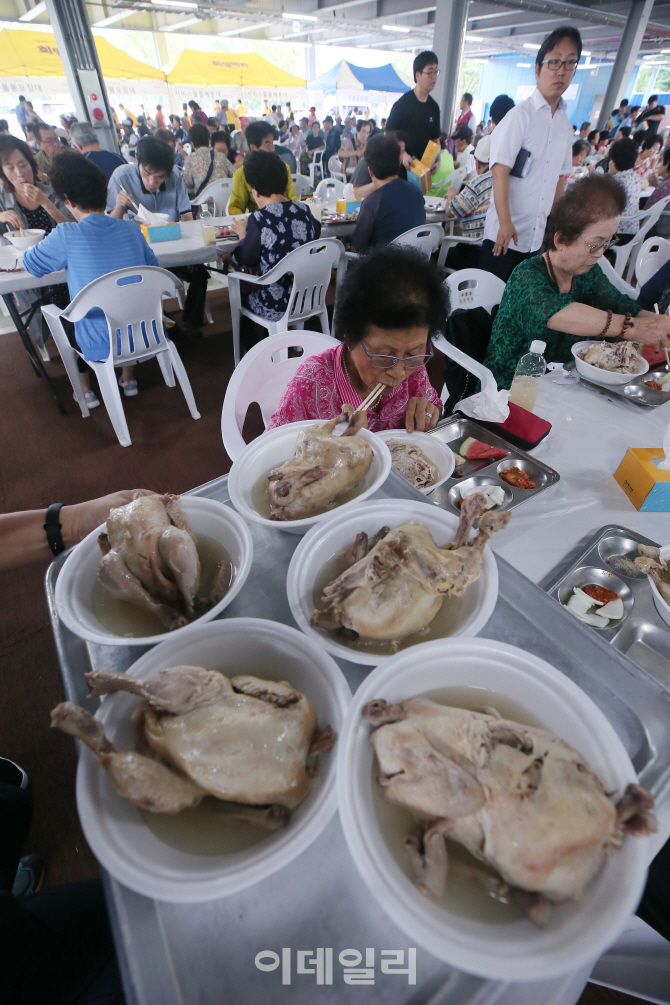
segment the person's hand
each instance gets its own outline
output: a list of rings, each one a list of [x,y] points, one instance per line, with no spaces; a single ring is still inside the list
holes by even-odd
[[[20,183],[17,187],[21,197],[20,202],[28,209],[33,210],[37,209],[40,205],[44,205],[48,200],[46,196],[38,186],[26,183]]]
[[[116,198],[116,209],[124,211],[133,205],[133,200],[131,195],[127,192],[120,190],[119,191]]]
[[[143,489],[121,491],[78,504],[62,507],[60,513],[60,520],[62,527],[62,536],[65,546],[69,547],[77,543],[107,520],[111,508],[125,505],[131,502],[138,495],[154,495],[152,491]]]
[[[0,222],[6,223],[19,230],[23,228],[24,224],[14,210],[9,210],[0,212]]]
[[[459,194],[459,190],[458,187],[450,185],[446,194],[446,201],[449,202]]]
[[[248,217],[243,216],[233,220],[230,225],[233,230],[242,241],[245,238],[247,230]]]
[[[652,345],[658,350],[670,346],[670,317],[662,314],[635,318],[632,326],[627,329],[624,338],[631,341]]]
[[[434,428],[439,420],[441,415],[441,409],[432,402],[425,398],[421,397],[414,397],[409,400],[405,415],[405,423],[407,432],[411,433],[415,431],[425,432]]]
[[[496,241],[493,250],[493,255],[498,256],[501,254],[506,254],[512,240],[518,246],[518,236],[515,228],[511,220],[509,223],[501,224],[500,225]]]
[[[411,155],[406,151],[401,152],[401,162],[404,167],[408,170],[412,169],[413,163],[413,159]]]

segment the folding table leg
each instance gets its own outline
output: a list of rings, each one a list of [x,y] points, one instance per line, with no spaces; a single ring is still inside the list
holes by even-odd
[[[40,358],[36,351],[16,305],[13,294],[2,294],[3,300],[9,312],[11,318],[22,341],[29,358],[37,375],[45,380],[61,415],[66,415],[67,413],[62,403],[57,390],[46,371]]]

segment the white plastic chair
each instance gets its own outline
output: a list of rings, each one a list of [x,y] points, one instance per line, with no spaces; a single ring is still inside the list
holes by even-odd
[[[308,165],[310,182],[311,187],[314,188],[316,184],[315,178],[317,170],[323,179],[323,169],[322,160],[324,151],[317,151],[314,155],[312,162]]]
[[[632,299],[638,299],[640,289],[633,287],[629,284],[617,274],[608,259],[603,255],[598,260],[598,264],[603,271],[610,282],[619,292],[623,293]]]
[[[624,245],[617,246],[613,249],[615,257],[614,269],[619,276],[623,277],[626,271],[627,264],[629,273],[632,277],[637,256],[647,234],[658,221],[661,214],[670,200],[670,195],[660,200],[649,209],[639,213],[638,218],[640,225],[638,233],[633,240]]]
[[[224,216],[232,191],[232,178],[226,178],[224,179],[218,179],[209,183],[199,195],[195,196],[190,199],[191,205],[196,206],[202,206],[212,198],[215,210],[214,216]]]
[[[254,402],[259,405],[265,426],[278,407],[285,389],[297,369],[309,358],[339,344],[335,339],[321,333],[300,331],[278,335],[271,340],[262,340],[249,351],[233,373],[226,389],[221,418],[221,428],[224,447],[230,459],[234,462],[246,446],[242,434],[242,430],[249,406]],[[302,356],[286,358],[287,352],[290,347],[303,348]]]
[[[640,249],[635,266],[636,282],[639,287],[643,286],[670,258],[670,241],[664,238],[653,237],[647,239]]]
[[[337,199],[344,197],[344,183],[331,177],[323,180],[319,183],[314,193],[316,197],[323,199],[331,205],[334,206]]]
[[[167,270],[151,266],[136,266],[117,270],[92,281],[79,292],[64,311],[50,305],[43,306],[42,311],[63,361],[83,416],[89,415],[75,357],[84,355],[71,346],[62,324],[62,318],[72,322],[81,320],[94,308],[100,308],[106,316],[110,339],[110,353],[105,361],[86,361],[96,374],[104,403],[121,446],[130,446],[131,442],[114,367],[131,365],[156,356],[167,386],[174,387],[176,374],[193,419],[200,418],[186,371],[174,344],[166,338],[163,327],[162,296],[173,297],[178,289],[183,289],[182,283]]]
[[[441,224],[424,224],[424,225],[408,230],[394,239],[391,243],[394,245],[409,246],[417,249],[428,257],[439,249],[444,236],[444,232]]]
[[[299,200],[309,193],[310,189],[310,183],[307,177],[301,174],[291,174],[297,195]]]
[[[345,254],[343,244],[335,238],[326,238],[305,244],[290,253],[265,275],[260,277],[234,272],[228,275],[229,300],[232,322],[235,367],[240,361],[240,317],[244,315],[267,329],[270,337],[283,333],[291,327],[303,328],[305,319],[315,316],[319,316],[323,333],[330,336],[329,320],[325,301],[333,267],[339,266]],[[256,315],[250,310],[242,306],[240,283],[245,282],[259,287],[271,285],[289,273],[293,273],[293,284],[286,313],[279,321],[270,321]]]
[[[347,182],[347,178],[343,163],[342,162],[337,155],[332,155],[328,161],[328,170],[331,177],[336,180],[340,181],[345,185]]]
[[[445,282],[448,288],[450,297],[450,314],[459,309],[470,310],[481,306],[490,313],[494,305],[500,304],[505,288],[505,283],[491,273],[477,269],[463,269],[448,276]]]
[[[467,168],[464,166],[457,169],[447,178],[440,184],[441,189],[445,184],[449,187],[453,187],[460,189],[465,179],[467,171]]]

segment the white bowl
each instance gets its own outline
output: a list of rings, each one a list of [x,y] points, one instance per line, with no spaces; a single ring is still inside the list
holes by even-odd
[[[648,372],[650,363],[638,354],[638,366],[635,373],[620,373],[601,369],[585,362],[578,354],[578,350],[583,350],[592,345],[594,340],[590,340],[573,344],[571,348],[575,361],[577,371],[590,381],[604,385],[619,385],[628,383],[636,377]]]
[[[662,596],[651,576],[648,576],[648,580],[652,590],[654,604],[659,615],[665,623],[670,627],[670,604],[668,604]]]
[[[386,525],[392,528],[409,521],[423,522],[431,532],[437,545],[442,547],[453,540],[458,526],[458,517],[430,503],[395,500],[381,500],[366,503],[353,512],[333,514],[329,520],[312,529],[298,545],[290,563],[287,578],[287,592],[292,614],[303,632],[316,640],[333,655],[356,663],[373,666],[387,662],[392,657],[359,651],[342,644],[328,631],[310,626],[310,616],[314,608],[314,585],[325,564],[354,541],[357,534],[364,531],[371,537]],[[495,557],[487,544],[484,553],[481,577],[469,586],[463,598],[459,617],[450,636],[474,636],[483,628],[494,610],[498,594],[498,573]],[[417,651],[414,645],[409,651]]]
[[[336,754],[323,755],[312,790],[292,816],[287,828],[269,834],[251,847],[226,854],[204,855],[178,850],[157,837],[131,803],[117,795],[108,776],[93,754],[83,746],[77,772],[77,804],[82,826],[94,854],[115,878],[136,892],[149,897],[176,902],[207,901],[234,893],[262,880],[290,862],[316,839],[336,810]],[[241,671],[254,672],[266,679],[289,681],[312,702],[321,727],[330,723],[338,737],[351,694],[341,670],[329,656],[293,628],[267,620],[242,618],[213,622],[155,647],[127,671],[142,680],[161,669],[178,665],[197,665],[233,676]],[[96,717],[103,723],[108,738],[118,746],[135,745],[135,729],[129,718],[139,699],[126,692],[104,698]]]
[[[417,489],[424,494],[428,494],[448,479],[452,475],[455,465],[455,457],[451,449],[437,437],[424,432],[415,432],[410,434],[405,430],[399,429],[397,430],[385,430],[375,434],[386,442],[391,439],[414,444],[422,450],[427,460],[437,467],[438,477],[434,482],[424,488]]]
[[[257,482],[271,470],[279,466],[294,455],[298,433],[303,429],[320,424],[320,420],[309,420],[287,424],[266,432],[251,442],[234,462],[228,476],[228,490],[232,503],[243,516],[268,528],[302,535],[311,527],[327,518],[334,512],[350,511],[377,490],[386,480],[391,469],[391,455],[385,443],[375,434],[365,428],[357,433],[372,446],[374,457],[371,466],[362,481],[362,491],[352,500],[322,514],[297,520],[285,521],[274,521],[261,515],[254,506],[252,492]]]
[[[45,237],[45,231],[41,229],[24,229],[22,236],[14,232],[6,231],[4,235],[12,244],[16,248],[22,250],[35,246]]]
[[[353,697],[338,748],[338,808],[347,843],[363,880],[388,915],[408,937],[445,962],[466,971],[501,981],[544,981],[578,969],[599,956],[614,941],[634,911],[644,887],[649,852],[646,840],[626,836],[621,850],[613,854],[588,887],[582,900],[553,907],[547,930],[538,930],[528,919],[499,925],[462,916],[424,898],[399,866],[381,830],[373,803],[373,755],[369,724],[362,719],[362,707],[373,698],[396,702],[434,689],[454,686],[482,688],[512,700],[586,757],[610,789],[622,794],[627,784],[636,780],[634,768],[615,730],[592,700],[573,682],[543,660],[502,642],[480,639],[451,639],[426,643],[385,662],[368,676]],[[486,701],[495,704],[495,698],[487,695]]]
[[[105,645],[142,646],[155,644],[193,630],[194,626],[212,620],[228,606],[241,590],[249,574],[253,558],[253,542],[247,525],[231,508],[212,500],[185,495],[179,501],[195,534],[209,537],[224,547],[231,559],[233,567],[233,578],[229,589],[221,601],[189,625],[171,631],[143,637],[131,637],[116,635],[100,623],[92,610],[91,601],[100,561],[102,557],[97,538],[106,529],[104,523],[78,544],[64,563],[56,584],[55,601],[59,616],[71,631],[86,641]]]

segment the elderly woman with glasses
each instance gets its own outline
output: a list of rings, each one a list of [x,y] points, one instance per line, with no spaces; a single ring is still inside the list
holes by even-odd
[[[373,431],[404,428],[409,432],[433,430],[441,415],[442,402],[430,383],[425,365],[433,355],[431,337],[445,328],[448,304],[447,296],[435,267],[415,249],[388,245],[374,250],[348,270],[335,304],[335,333],[341,344],[308,359],[298,368],[269,423],[268,429],[299,420],[328,420],[340,414],[344,403],[357,407],[380,382],[385,388],[376,404],[367,409],[367,427]]]
[[[519,358],[527,352],[533,339],[546,341],[545,358],[549,361],[567,362],[572,359],[571,348],[574,343],[588,339],[622,339],[644,343],[657,349],[670,345],[670,319],[642,309],[641,305],[620,292],[610,283],[598,262],[608,248],[617,243],[615,235],[626,203],[626,193],[610,175],[594,175],[575,182],[555,206],[548,221],[544,252],[519,264],[509,278],[494,323],[485,363],[492,371],[501,387],[510,387]]]

